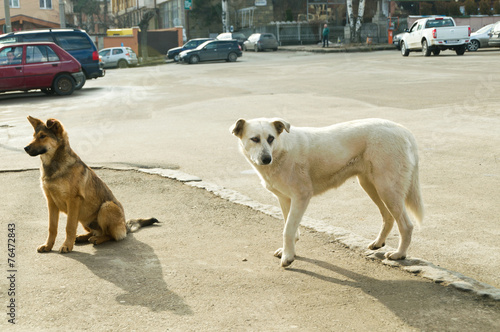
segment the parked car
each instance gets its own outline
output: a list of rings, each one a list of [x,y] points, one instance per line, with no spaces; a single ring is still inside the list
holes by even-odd
[[[489,45],[489,34],[495,24],[494,23],[485,26],[481,28],[475,32],[471,33],[470,40],[468,44],[467,45],[467,49],[470,51],[476,51],[480,48],[488,47]]]
[[[54,43],[47,42],[39,43],[22,43],[0,44],[0,92],[13,91],[25,91],[39,89],[48,94],[55,93],[59,95],[68,95],[72,94],[78,84],[85,79],[81,65],[74,57]]]
[[[105,72],[101,67],[99,61],[99,55],[96,46],[90,37],[85,31],[78,29],[50,29],[46,30],[38,30],[14,32],[0,35],[0,43],[31,42],[53,42],[65,50],[80,62],[85,78],[75,89],[81,89],[85,83],[87,79],[94,79],[105,76]]]
[[[400,51],[400,42],[405,33],[407,32],[403,32],[398,34],[393,37],[393,45],[395,45],[398,51],[399,49]]]
[[[500,21],[496,23],[495,23],[492,29],[489,34],[489,36],[488,43],[490,47],[500,47]]]
[[[135,52],[129,47],[113,47],[111,48],[106,48],[99,51],[99,54],[102,58],[104,68],[113,68],[111,67],[126,68],[132,66],[137,66],[138,62],[138,58]]]
[[[238,43],[242,49],[244,43],[247,39],[245,35],[242,33],[238,32],[236,33],[223,33],[219,34],[216,38],[218,40],[230,40],[234,39],[238,41]]]
[[[271,49],[274,51],[278,51],[278,42],[274,34],[270,33],[255,33],[250,35],[248,39],[243,43],[243,50],[245,51],[250,50],[254,50],[255,52],[262,51],[266,49]]]
[[[470,26],[457,26],[452,17],[429,17],[416,20],[409,30],[404,30],[407,32],[402,37],[400,43],[401,55],[408,56],[411,51],[421,51],[424,56],[428,56],[432,54],[439,55],[442,50],[454,50],[457,55],[463,55],[466,50],[466,46],[469,41],[471,31]]]
[[[210,38],[199,38],[195,39],[190,40],[182,46],[169,49],[167,52],[167,59],[172,59],[176,62],[180,61],[179,60],[179,56],[180,52],[187,50],[193,49],[197,47],[201,44],[209,40],[213,40]]]
[[[180,53],[180,61],[191,64],[195,64],[201,61],[224,60],[231,62],[237,61],[237,58],[242,56],[242,52],[237,40],[212,40],[201,44],[196,48],[191,50],[187,50]]]

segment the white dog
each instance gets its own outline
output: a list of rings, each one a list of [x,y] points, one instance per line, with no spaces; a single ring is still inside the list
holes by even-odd
[[[341,185],[350,177],[357,176],[359,183],[379,208],[383,218],[383,226],[377,238],[368,247],[373,250],[383,247],[396,219],[400,235],[399,245],[396,252],[389,252],[384,255],[388,258],[395,260],[404,259],[411,241],[413,226],[405,207],[411,210],[420,223],[423,218],[423,207],[419,184],[417,147],[414,137],[410,131],[398,124],[383,119],[370,119],[347,122],[321,128],[294,127],[282,119],[263,119],[248,120],[240,119],[229,129],[239,140],[241,151],[248,161],[258,173],[265,187],[278,197],[284,218],[283,247],[275,251],[275,256],[281,258],[281,266],[286,267],[295,260],[295,242],[299,239],[298,227],[310,200],[314,196]]]

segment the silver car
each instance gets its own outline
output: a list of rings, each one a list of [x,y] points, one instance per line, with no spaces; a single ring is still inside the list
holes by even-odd
[[[495,24],[490,24],[481,28],[475,32],[471,33],[470,40],[470,41],[467,45],[467,49],[470,51],[476,51],[480,48],[487,47],[489,46],[489,40],[490,36],[489,35],[492,29]]]
[[[104,68],[115,67],[122,68],[126,68],[130,66],[136,66],[138,63],[138,59],[136,53],[129,47],[114,47],[110,48],[106,48],[99,51],[99,54],[102,58],[104,64]]]
[[[248,39],[243,44],[243,50],[245,51],[250,50],[254,50],[255,52],[262,51],[266,49],[271,49],[274,51],[278,50],[278,42],[274,34],[270,33],[255,33],[250,35]]]

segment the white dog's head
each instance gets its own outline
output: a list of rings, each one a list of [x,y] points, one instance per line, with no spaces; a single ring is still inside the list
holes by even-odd
[[[278,118],[268,119],[262,118],[260,119],[247,120],[239,119],[230,129],[231,133],[240,139],[240,145],[245,155],[249,158],[251,162],[257,165],[270,165],[273,161],[273,151],[278,151],[280,147],[280,142],[279,137],[283,131],[290,132],[290,124],[283,120]]]

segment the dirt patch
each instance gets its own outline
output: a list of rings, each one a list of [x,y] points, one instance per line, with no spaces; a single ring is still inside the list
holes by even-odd
[[[491,331],[500,329],[499,303],[436,284],[406,272],[371,261],[340,245],[330,236],[304,228],[297,249],[299,256],[289,269],[282,269],[272,252],[281,245],[282,225],[280,221],[251,209],[223,200],[204,190],[193,188],[176,181],[132,171],[97,170],[98,174],[108,185],[123,204],[128,218],[156,216],[162,224],[142,229],[123,240],[98,246],[77,245],[72,253],[62,255],[55,251],[45,254],[36,253],[36,247],[44,241],[47,234],[47,209],[39,186],[38,171],[0,173],[2,187],[0,213],[2,224],[0,248],[7,248],[8,224],[15,224],[16,251],[15,264],[15,297],[7,296],[9,286],[7,278],[2,278],[1,289],[5,314],[10,298],[15,298],[15,326],[9,323],[7,314],[0,323],[1,330],[112,330],[210,331],[231,330],[281,331],[300,330],[373,330],[404,331],[434,330],[445,331],[464,330]],[[55,248],[63,243],[65,220],[63,216]],[[6,264],[8,251],[4,249],[2,267],[4,274],[10,269]]]

